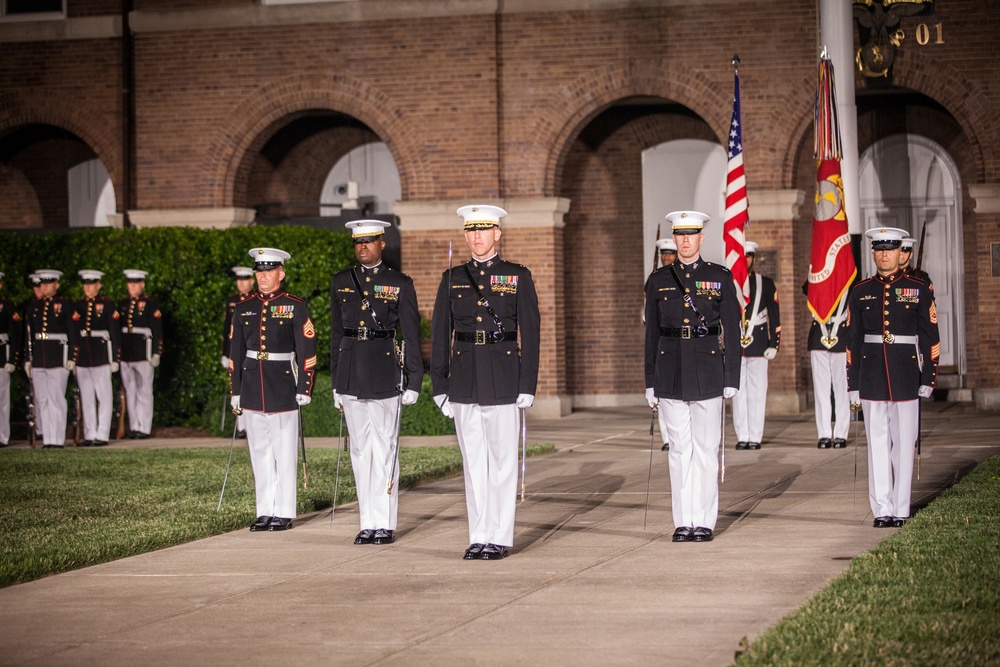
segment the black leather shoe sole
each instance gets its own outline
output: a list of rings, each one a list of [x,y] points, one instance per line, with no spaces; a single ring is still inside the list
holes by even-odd
[[[273,517],[266,516],[262,516],[257,518],[255,522],[251,525],[249,529],[251,532],[255,532],[266,531]]]
[[[674,532],[672,538],[672,542],[687,542],[691,540],[693,529],[689,527],[678,527]]]
[[[478,559],[486,545],[481,543],[472,543],[469,547],[464,554],[463,559],[468,560]]]
[[[371,529],[362,529],[358,534],[354,540],[354,544],[358,545],[367,544],[372,544],[375,536],[375,531]]]
[[[712,530],[704,527],[697,527],[692,531],[691,541],[696,542],[705,542],[712,541],[714,537]]]

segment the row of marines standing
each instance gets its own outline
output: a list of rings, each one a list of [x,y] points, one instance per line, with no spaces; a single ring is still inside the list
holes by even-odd
[[[3,359],[3,370],[0,374],[0,446],[7,446],[10,435],[10,376],[20,364],[31,384],[35,417],[34,429],[46,448],[61,448],[65,445],[68,409],[66,391],[70,376],[74,375],[80,391],[84,437],[80,445],[106,446],[110,437],[113,400],[111,374],[119,371],[126,398],[130,425],[129,438],[149,438],[153,412],[153,369],[158,366],[163,346],[162,314],[157,303],[144,293],[146,271],[130,269],[124,271],[128,284],[129,297],[118,303],[100,295],[102,272],[93,270],[78,271],[86,298],[72,303],[58,294],[62,271],[41,268],[30,276],[36,295],[18,309],[8,300],[0,298],[0,353]]]

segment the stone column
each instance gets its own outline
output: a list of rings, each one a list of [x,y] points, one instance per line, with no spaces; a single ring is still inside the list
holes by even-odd
[[[443,272],[448,269],[448,243],[453,243],[453,263],[457,265],[468,261],[470,255],[462,230],[462,220],[455,212],[460,206],[477,203],[501,206],[508,212],[501,225],[500,256],[507,260],[523,264],[531,270],[538,295],[541,318],[541,352],[538,385],[534,404],[528,418],[556,418],[570,413],[571,404],[566,392],[564,330],[563,239],[564,215],[569,209],[569,199],[550,197],[501,200],[474,199],[395,202],[393,213],[398,216],[402,247],[403,271],[413,278],[422,316],[430,320],[437,289]]]

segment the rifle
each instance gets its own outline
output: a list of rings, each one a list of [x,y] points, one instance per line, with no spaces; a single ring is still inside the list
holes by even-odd
[[[658,268],[659,256],[659,250],[656,244],[659,240],[661,231],[660,227],[660,223],[658,223],[656,232],[656,236],[654,240],[653,259],[652,270],[654,271]]]
[[[71,374],[74,378],[73,393],[74,412],[73,431],[73,447],[79,446],[81,440],[82,422],[82,416],[81,393],[77,377],[74,370]]]
[[[126,395],[123,382],[119,387],[119,411],[116,435],[116,440],[122,440],[125,435],[125,420],[127,408]]]
[[[29,447],[33,450],[36,446],[36,429],[37,417],[35,408],[36,404],[32,378],[27,377],[28,391],[26,398],[27,404],[27,417],[29,432]],[[32,365],[33,357],[32,341],[30,323],[26,323],[27,341],[27,353],[28,363]],[[29,316],[26,310],[26,319]]]
[[[919,241],[919,245],[916,260],[912,267],[914,271],[920,268],[922,257],[924,250],[924,243],[925,239],[927,222],[925,220],[922,226]]]

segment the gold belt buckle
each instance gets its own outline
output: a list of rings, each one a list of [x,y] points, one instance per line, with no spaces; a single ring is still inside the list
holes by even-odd
[[[475,330],[475,345],[487,345],[487,336],[485,331],[481,330]]]
[[[684,326],[680,328],[681,332],[681,338],[685,340],[690,340],[692,337],[692,328],[688,326]]]
[[[44,331],[39,334],[39,339],[42,340],[47,340],[48,338],[48,334]]]
[[[894,335],[890,331],[885,331],[882,336],[883,341],[885,344],[889,344],[893,343],[895,339]]]
[[[356,338],[360,341],[365,341],[369,340],[370,331],[368,327],[359,327],[357,330],[357,334]]]
[[[257,355],[258,360],[268,360],[269,354],[267,351],[259,351]]]

